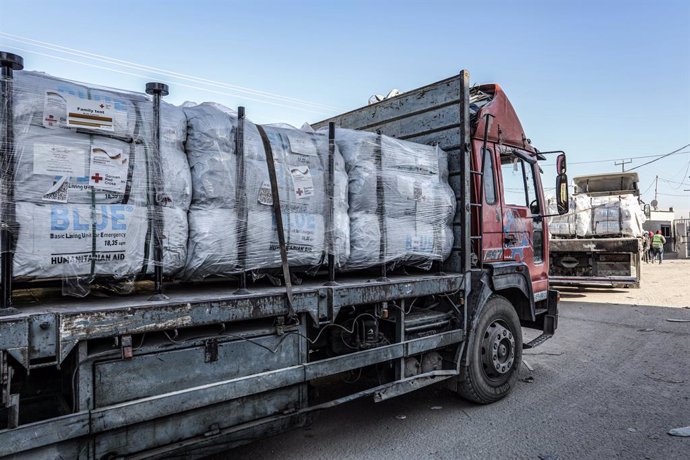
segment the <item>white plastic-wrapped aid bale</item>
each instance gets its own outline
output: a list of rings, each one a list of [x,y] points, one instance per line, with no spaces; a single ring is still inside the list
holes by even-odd
[[[146,209],[129,205],[112,204],[93,207],[85,204],[66,205],[62,204],[41,205],[32,203],[18,202],[16,208],[19,230],[15,255],[15,276],[33,278],[65,278],[88,275],[112,275],[119,278],[141,271],[147,228]],[[95,246],[93,227],[95,223]]]
[[[289,264],[298,267],[315,267],[323,262],[327,254],[327,220],[332,205],[334,218],[333,235],[334,241],[332,249],[337,266],[342,266],[347,260],[349,249],[349,233],[337,227],[348,222],[347,179],[344,161],[336,147],[334,154],[334,198],[332,202],[328,197],[328,137],[322,133],[305,132],[286,125],[270,125],[264,127],[273,155]],[[264,149],[253,149],[249,151],[259,155],[256,160],[248,159],[247,165],[254,164],[245,170],[247,202],[249,211],[247,249],[247,266],[251,268],[265,268],[278,267],[280,263],[278,240],[273,214],[269,172]],[[256,232],[261,228],[269,229],[270,224],[271,232]]]
[[[150,102],[144,94],[108,89],[62,79],[38,72],[21,71],[14,74],[14,82],[13,107],[15,127],[35,126],[58,131],[65,129],[72,130],[78,129],[88,133],[106,134],[125,139],[138,137],[142,128],[142,123],[135,104]]]
[[[325,234],[324,219],[322,215],[316,214],[293,212],[285,212],[282,219],[289,264],[299,267],[311,267],[319,265],[322,261],[324,256],[324,244]],[[249,211],[248,219],[247,252],[247,266],[264,268],[277,267],[281,265],[281,260],[277,230],[275,219],[271,209],[260,211]]]
[[[188,120],[188,136],[186,147],[192,172],[193,198],[189,215],[190,223],[189,251],[185,277],[191,279],[232,274],[239,271],[278,268],[281,263],[269,171],[263,142],[257,126],[248,121],[244,122],[244,155],[242,159],[245,177],[238,179],[238,160],[235,149],[235,138],[238,124],[235,112],[215,104],[206,103],[184,109]],[[338,265],[345,264],[349,250],[349,222],[347,210],[347,177],[343,160],[336,148],[335,155],[335,198],[331,204],[327,192],[328,138],[321,133],[305,132],[286,125],[270,125],[263,128],[271,148],[279,196],[289,266],[308,269],[315,267],[324,261],[328,251],[328,230],[327,221],[332,204],[335,224],[333,251]],[[243,223],[248,228],[245,239],[240,232]],[[245,209],[240,209],[238,200],[244,200]],[[207,244],[201,237],[215,244]],[[246,259],[239,260],[243,252]]]
[[[207,206],[213,208],[234,208],[236,200],[236,189],[237,159],[235,153],[235,134],[237,127],[237,116],[233,111],[213,103],[203,103],[198,105],[183,108],[187,121],[187,138],[185,146],[192,177],[192,199],[194,207]],[[256,150],[262,148],[261,140],[254,124],[247,122],[245,126],[245,157],[258,159],[264,155]]]
[[[385,217],[385,225],[389,235],[394,235],[387,239],[384,260],[389,261],[399,260],[404,257],[404,260],[421,263],[431,260],[439,260],[439,255],[447,256],[451,250],[453,240],[452,229],[447,225],[432,224],[421,222],[415,222],[412,226],[410,217],[401,217],[397,218]],[[379,261],[381,232],[378,216],[370,213],[354,213],[350,215],[351,231],[351,246],[348,267],[364,268],[375,264]]]
[[[236,210],[236,187],[237,166],[235,152],[235,131],[237,127],[237,118],[235,113],[216,104],[205,103],[198,105],[187,106],[183,108],[187,121],[187,137],[185,148],[190,167],[192,182],[192,200],[188,216],[190,228],[187,259],[184,274],[185,279],[201,279],[211,276],[232,274],[239,270],[237,237],[238,233],[238,222]]]
[[[637,199],[633,194],[628,195],[591,197],[589,201],[591,210],[591,216],[590,225],[588,229],[587,236],[615,236],[620,235],[637,237],[642,235],[644,231],[642,225],[646,219]]]
[[[575,234],[579,237],[583,237],[591,235],[591,215],[592,217],[591,208],[590,197],[583,194],[574,195],[575,211]]]
[[[171,277],[182,268],[186,259],[188,225],[186,213],[191,196],[191,180],[183,143],[186,136],[186,118],[181,110],[163,103],[161,109],[160,152],[156,151],[153,141],[153,102],[143,94],[119,91],[63,80],[36,72],[15,72],[13,91],[13,121],[15,148],[15,172],[13,184],[3,184],[13,190],[19,231],[15,256],[15,276],[35,279],[83,276],[132,277],[143,272],[152,273],[154,265],[152,243],[153,210],[156,190],[160,201],[163,224],[163,272]],[[154,176],[153,170],[159,167],[167,173]],[[91,234],[92,223],[96,226],[95,236]]]
[[[91,203],[93,189],[97,203],[125,203],[144,205],[150,200],[149,193],[153,187],[151,171],[155,157],[152,142],[153,110],[151,102],[142,95],[95,89],[40,74],[19,72],[15,80],[15,127],[16,163],[15,193],[17,199],[39,203],[51,202],[80,203]],[[183,144],[186,137],[186,119],[182,110],[166,103],[161,103],[160,153],[161,169],[166,172],[161,178],[160,187],[167,206],[188,209],[191,198],[191,178]],[[104,105],[105,118],[114,120],[99,127],[75,124],[65,112],[69,108],[66,100],[79,108],[79,103]],[[107,174],[92,174],[92,170],[100,166],[106,169]]]
[[[444,260],[450,253],[452,245],[452,230],[450,226],[455,210],[455,202],[452,190],[448,184],[447,159],[445,153],[437,147],[408,142],[367,132],[340,129],[336,131],[336,141],[345,161],[349,180],[350,252],[347,268],[352,269],[366,268],[383,262],[410,265],[428,269],[433,261]],[[380,254],[382,235],[386,253]],[[382,189],[377,193],[379,179]],[[379,204],[379,194],[383,200]]]
[[[548,218],[548,228],[551,235],[558,237],[574,237],[576,234],[576,222],[577,216],[575,200],[571,197],[569,199],[569,212],[563,215],[559,215],[555,198],[548,198],[548,213],[552,216]]]
[[[189,213],[189,236],[188,253],[185,268],[184,277],[190,279],[202,279],[207,277],[233,273],[238,271],[237,217],[234,209],[220,208],[213,208],[195,209],[193,206]]]
[[[182,108],[161,101],[160,110],[160,127],[159,132],[160,154],[160,168],[163,174],[160,183],[160,192],[164,197],[163,202],[166,207],[188,210],[192,199],[192,182],[190,169],[185,148],[185,142],[187,138],[187,119]],[[137,105],[142,121],[142,135],[144,139],[151,139],[153,123],[148,120],[153,120],[152,103],[141,103]],[[147,151],[145,157],[153,158],[153,151]],[[149,146],[144,146],[149,150]],[[151,169],[154,164],[150,164]]]
[[[147,272],[152,272],[153,266],[147,259],[146,250],[149,227],[146,208],[119,204],[104,204],[93,207],[85,204],[38,204],[18,202],[16,208],[19,229],[14,260],[14,276],[24,278],[66,278],[91,275],[121,278],[139,274],[148,266]],[[164,272],[170,276],[182,268],[186,259],[187,227],[177,225],[181,217],[170,215],[183,211],[168,209],[164,211],[164,221],[177,223],[164,228]],[[148,254],[153,250],[149,247]]]

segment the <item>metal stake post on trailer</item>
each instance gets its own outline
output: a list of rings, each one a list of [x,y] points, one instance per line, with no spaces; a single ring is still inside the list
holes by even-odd
[[[377,185],[376,190],[377,208],[377,212],[379,223],[380,232],[379,257],[379,261],[381,265],[381,275],[378,280],[382,282],[388,282],[386,262],[387,244],[387,232],[385,216],[385,188],[383,175],[382,140],[381,130],[377,130],[376,145],[374,154],[377,168]]]
[[[335,248],[336,244],[334,232],[335,232],[335,122],[329,122],[328,129],[328,177],[327,190],[329,203],[328,210],[328,236],[327,240],[328,256],[328,281],[324,284],[327,286],[333,286],[338,284],[335,280]]]
[[[237,110],[237,129],[235,133],[236,175],[237,182],[236,195],[236,204],[238,211],[237,224],[238,258],[242,270],[240,274],[239,287],[235,293],[239,295],[248,294],[246,269],[247,249],[246,245],[247,239],[247,227],[248,211],[247,206],[246,191],[244,138],[245,108],[241,105]]]
[[[2,122],[2,136],[0,140],[0,152],[2,165],[1,190],[0,194],[2,201],[0,213],[0,249],[1,253],[0,268],[2,272],[1,278],[2,304],[0,308],[0,315],[12,313],[12,290],[14,249],[17,229],[14,191],[15,171],[15,152],[13,122],[13,70],[23,70],[23,57],[14,54],[0,51],[1,76],[0,81],[1,88],[0,111]]]
[[[163,197],[162,182],[162,177],[160,143],[160,107],[161,97],[169,95],[169,90],[166,84],[155,82],[150,82],[146,84],[146,93],[153,96],[153,144],[154,148],[153,157],[153,202],[154,206],[153,219],[153,238],[154,246],[153,250],[154,260],[155,294],[148,300],[167,300],[168,298],[163,292],[163,253],[164,225],[162,211],[162,202]]]
[[[464,278],[463,300],[464,326],[465,335],[468,331],[467,318],[468,300],[472,289],[471,240],[471,164],[470,160],[471,150],[470,107],[470,76],[468,70],[461,70],[460,75],[460,121],[459,132],[461,184],[460,203],[460,240],[462,245],[461,268]],[[477,257],[482,258],[481,250]]]

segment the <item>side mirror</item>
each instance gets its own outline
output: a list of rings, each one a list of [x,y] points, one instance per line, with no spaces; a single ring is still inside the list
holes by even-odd
[[[569,206],[568,185],[566,159],[565,153],[562,153],[557,156],[556,163],[557,174],[556,181],[556,201],[558,213],[560,216],[569,212]]]
[[[569,212],[568,180],[566,174],[559,174],[556,178],[556,201],[558,214],[561,215],[565,214]]]

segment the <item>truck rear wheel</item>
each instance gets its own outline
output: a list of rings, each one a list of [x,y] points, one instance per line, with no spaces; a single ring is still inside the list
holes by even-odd
[[[505,297],[494,295],[487,301],[480,318],[475,332],[467,345],[466,358],[467,365],[462,367],[457,387],[459,395],[471,401],[481,404],[488,404],[499,400],[507,395],[515,385],[522,356],[522,332],[518,316],[512,304]]]

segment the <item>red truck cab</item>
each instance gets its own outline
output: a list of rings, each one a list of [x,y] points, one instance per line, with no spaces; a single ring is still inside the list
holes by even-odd
[[[476,116],[476,127],[473,131],[472,144],[472,171],[482,171],[481,175],[475,173],[473,186],[475,197],[481,197],[481,206],[475,206],[473,218],[473,234],[480,237],[474,239],[481,244],[481,252],[475,247],[475,254],[481,253],[481,260],[476,261],[478,265],[495,262],[520,262],[525,263],[530,274],[535,302],[546,299],[548,287],[548,230],[546,220],[546,204],[542,187],[540,168],[537,162],[539,153],[531,144],[512,105],[498,83],[478,86],[474,92],[486,94],[491,100],[480,108]]]

